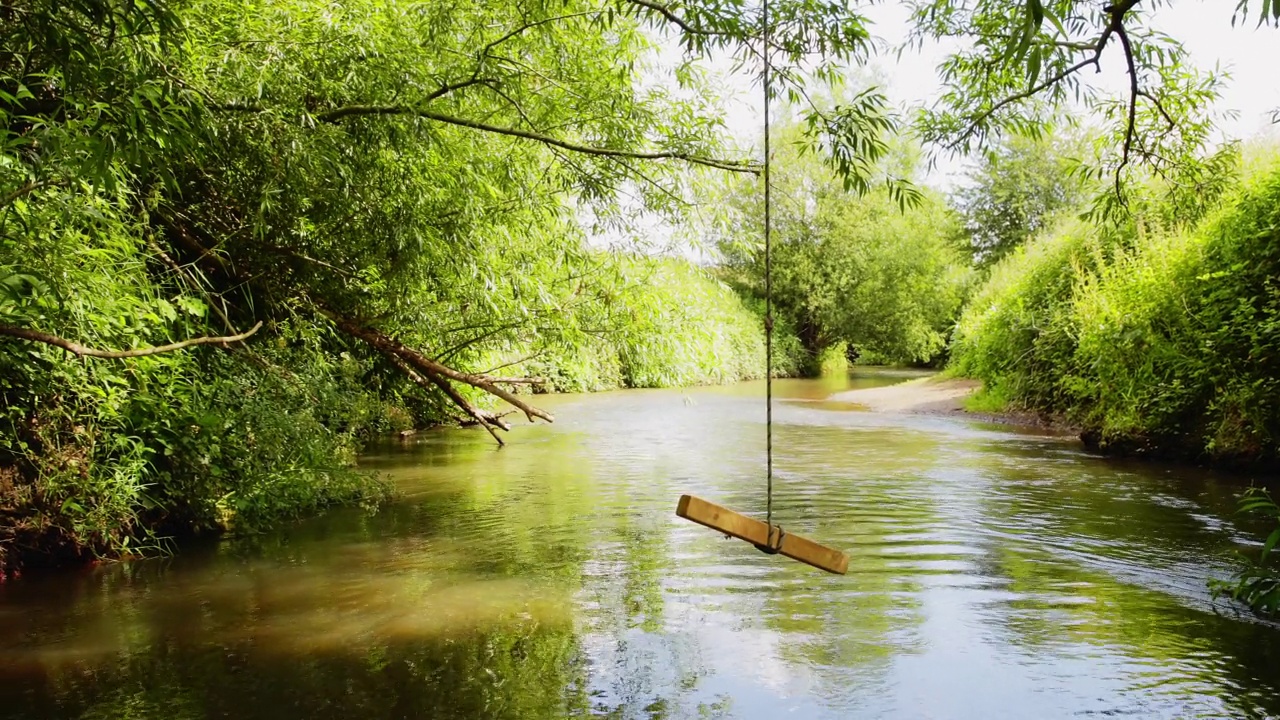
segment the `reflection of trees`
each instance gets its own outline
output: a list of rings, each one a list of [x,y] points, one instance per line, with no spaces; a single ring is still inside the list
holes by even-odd
[[[587,705],[580,680],[585,671],[574,634],[568,626],[548,627],[527,623],[490,628],[476,633],[418,642],[394,642],[299,656],[274,654],[245,641],[224,646],[178,642],[161,642],[144,652],[123,656],[88,673],[71,671],[52,679],[49,692],[60,716],[113,719],[234,717],[253,718],[560,718]],[[15,717],[37,717],[32,708],[9,701],[0,712]]]
[[[591,537],[580,524],[590,509],[590,466],[563,463],[555,451],[506,460],[521,468],[504,467],[464,441],[451,447],[449,464],[426,463],[409,455],[413,468],[386,470],[404,475],[412,499],[382,508],[375,517],[356,511],[339,511],[284,532],[163,561],[109,567],[81,580],[75,593],[57,588],[64,605],[40,608],[43,625],[33,635],[47,640],[62,636],[84,640],[60,657],[41,649],[0,659],[0,678],[22,680],[24,692],[6,698],[15,682],[0,682],[0,716],[180,717],[556,717],[586,706],[585,659],[572,621],[571,596],[580,584]]]
[[[771,591],[760,595],[759,622],[782,637],[777,652],[782,661],[814,669],[823,696],[866,695],[868,685],[884,678],[895,656],[912,646],[911,634],[923,622],[917,573],[903,572],[903,557],[894,551],[939,525],[928,471],[937,456],[937,438],[898,427],[844,427],[805,424],[803,420],[822,416],[803,413],[794,419],[801,421],[776,428],[775,521],[792,531],[845,550],[850,556],[849,574],[837,578],[790,561],[762,556],[752,560],[767,570],[755,581]],[[765,507],[763,479],[735,487],[723,499],[736,509],[751,512]]]
[[[1259,676],[1258,669],[1280,667],[1280,647],[1275,646],[1273,631],[1212,610],[1205,585],[1211,569],[1203,566],[1204,558],[1220,557],[1231,542],[1228,529],[1204,519],[1230,516],[1234,482],[1187,468],[1174,473],[1086,457],[1065,449],[1055,451],[1032,443],[1023,448],[971,454],[994,485],[981,496],[981,514],[988,522],[981,572],[984,576],[1003,580],[998,624],[987,630],[1032,655],[1077,654],[1089,647],[1097,667],[1116,662],[1116,674],[1132,683],[1134,693],[1173,697],[1212,694],[1234,713],[1250,717],[1280,713],[1280,699],[1273,694],[1275,678]],[[1162,678],[1159,688],[1148,685],[1154,673]],[[1135,671],[1134,664],[1150,666],[1147,671]]]
[[[1280,711],[1263,671],[1280,666],[1273,630],[1211,615],[1191,593],[1181,605],[1165,591],[1170,573],[1200,591],[1200,578],[1186,578],[1190,561],[1219,556],[1229,537],[1193,516],[1193,501],[1210,517],[1229,517],[1233,489],[1207,475],[1184,481],[1156,473],[1120,472],[1051,441],[964,429],[931,428],[866,414],[827,412],[802,402],[778,407],[776,519],[788,529],[845,549],[852,555],[849,576],[832,577],[675,519],[672,514],[679,492],[693,492],[746,512],[764,513],[762,412],[757,398],[738,397],[725,388],[682,402],[679,391],[588,398],[555,429],[519,426],[519,440],[498,451],[484,432],[434,431],[365,464],[393,477],[405,497],[373,514],[342,509],[282,532],[194,549],[166,561],[109,566],[78,576],[0,586],[0,717],[402,717],[447,718],[563,717],[672,718],[752,715],[760,710],[736,691],[763,698],[803,693],[818,712],[889,697],[914,660],[934,661],[952,623],[972,621],[963,642],[997,643],[996,653],[1025,652],[1029,661],[1088,656],[1144,664],[1185,678],[1199,698],[1230,693],[1223,707]],[[10,637],[43,638],[37,650],[11,652]],[[1105,680],[1105,664],[1087,677]]]

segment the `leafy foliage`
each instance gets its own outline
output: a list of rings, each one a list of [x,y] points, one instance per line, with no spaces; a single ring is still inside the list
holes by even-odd
[[[773,183],[776,202],[772,219],[772,292],[777,313],[795,327],[808,355],[807,365],[812,372],[826,349],[845,343],[853,355],[869,356],[892,363],[926,363],[938,358],[946,346],[948,332],[967,290],[971,270],[959,243],[959,221],[944,201],[933,193],[921,193],[915,205],[903,208],[893,191],[869,188],[864,196],[853,192],[795,142],[795,128],[783,132],[784,141],[774,160]],[[756,183],[740,182],[724,189],[726,197],[715,235],[725,277],[748,296],[765,297],[762,196]]]
[[[524,402],[480,370],[588,342],[652,320],[632,312],[667,299],[631,284],[626,265],[589,249],[573,208],[582,206],[607,219],[620,215],[620,191],[638,192],[647,211],[670,212],[689,164],[749,174],[752,162],[718,156],[724,145],[716,103],[690,72],[679,92],[639,82],[655,28],[692,36],[691,50],[747,52],[757,30],[733,8],[587,3],[317,4],[207,0],[179,4],[34,1],[0,14],[0,36],[11,51],[0,59],[0,300],[3,430],[0,441],[0,546],[10,550],[1,566],[29,552],[118,553],[154,534],[233,526],[244,529],[333,502],[378,496],[379,489],[346,470],[361,440],[373,433],[470,414],[494,429],[504,425],[476,407],[490,391]],[[700,285],[688,300],[719,303],[707,319],[735,318],[730,337],[693,336],[676,360],[643,352],[634,332],[624,383],[735,377],[758,344],[742,308]],[[840,7],[780,2],[774,40],[782,73],[814,53],[852,58],[866,40],[855,16],[834,22]],[[261,321],[265,328],[248,342],[114,364],[27,342],[11,330],[38,330],[96,347],[139,348],[200,336],[231,334]]]
[[[1275,385],[1280,374],[1280,303],[1275,281],[1280,275],[1279,236],[1280,171],[1260,164],[1252,176],[1222,198],[1220,207],[1195,223],[1181,227],[1165,224],[1168,208],[1138,215],[1134,222],[1099,231],[1077,223],[1033,242],[998,265],[961,320],[953,348],[955,370],[982,378],[1000,394],[1036,410],[1066,414],[1084,426],[1086,438],[1100,446],[1132,451],[1195,455],[1225,462],[1260,463],[1280,455],[1280,386]]]
[[[1277,526],[1265,539],[1256,559],[1251,559],[1247,567],[1230,581],[1216,581],[1211,584],[1215,596],[1226,596],[1245,604],[1260,614],[1273,616],[1280,612],[1280,574],[1272,561],[1272,554],[1280,540],[1280,526]],[[1280,507],[1265,489],[1254,487],[1243,493],[1239,503],[1239,511],[1261,517],[1273,523],[1280,523]]]
[[[1034,236],[1046,230],[1058,214],[1079,207],[1086,188],[1074,171],[1081,160],[1068,139],[1051,135],[1036,137],[1010,135],[985,151],[963,186],[955,193],[955,201],[964,218],[975,260],[981,266],[990,266]]]
[[[1208,110],[1225,78],[1221,71],[1196,69],[1181,42],[1152,26],[1159,7],[1130,0],[1102,4],[1077,0],[1025,0],[1021,2],[930,0],[914,4],[913,43],[930,39],[954,42],[959,48],[939,66],[947,88],[938,104],[921,115],[918,127],[926,140],[952,152],[969,152],[1008,132],[1035,137],[1049,127],[1064,104],[1072,100],[1106,120],[1097,161],[1089,166],[1087,175],[1114,189],[1100,196],[1098,210],[1109,217],[1126,213],[1126,184],[1142,184],[1142,176],[1133,177],[1135,166],[1164,177],[1213,176],[1208,167],[1220,167],[1208,151],[1214,140],[1214,121]],[[1086,79],[1102,68],[1103,58],[1120,57],[1130,82],[1122,92],[1112,92]],[[1263,3],[1262,21],[1271,22],[1270,0]],[[1235,15],[1242,17],[1249,4],[1242,1]]]

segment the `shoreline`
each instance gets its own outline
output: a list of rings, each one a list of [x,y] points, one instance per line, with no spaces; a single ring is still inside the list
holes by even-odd
[[[955,417],[975,421],[1014,426],[1057,433],[1079,435],[1079,428],[1027,411],[1008,410],[997,412],[978,412],[967,410],[964,402],[982,388],[981,380],[933,375],[884,386],[849,390],[832,394],[827,400],[856,404],[871,412]]]

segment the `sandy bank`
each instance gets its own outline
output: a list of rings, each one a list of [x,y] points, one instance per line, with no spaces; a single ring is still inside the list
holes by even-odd
[[[974,413],[965,409],[965,399],[982,388],[981,381],[964,378],[945,378],[938,376],[929,376],[887,386],[850,390],[834,394],[828,400],[858,404],[870,411],[907,414],[952,415],[980,421],[1049,429],[1064,432],[1074,432],[1074,429],[1027,412]]]

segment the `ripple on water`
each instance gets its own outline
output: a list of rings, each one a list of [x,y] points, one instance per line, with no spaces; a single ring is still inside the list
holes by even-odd
[[[1202,473],[1107,463],[1063,441],[950,419],[874,414],[819,401],[832,387],[779,382],[779,390],[809,400],[778,407],[775,519],[789,530],[847,550],[852,558],[846,577],[825,575],[672,517],[677,496],[687,491],[760,516],[764,511],[762,385],[547,398],[560,419],[554,427],[518,425],[500,452],[480,432],[435,430],[362,459],[406,490],[400,500],[372,515],[342,510],[269,536],[244,538],[167,560],[101,567],[91,572],[0,585],[0,717],[132,717],[753,718],[891,718],[1260,717],[1280,715],[1280,629],[1213,612],[1204,581],[1229,572],[1241,533],[1231,525],[1231,481]]]

